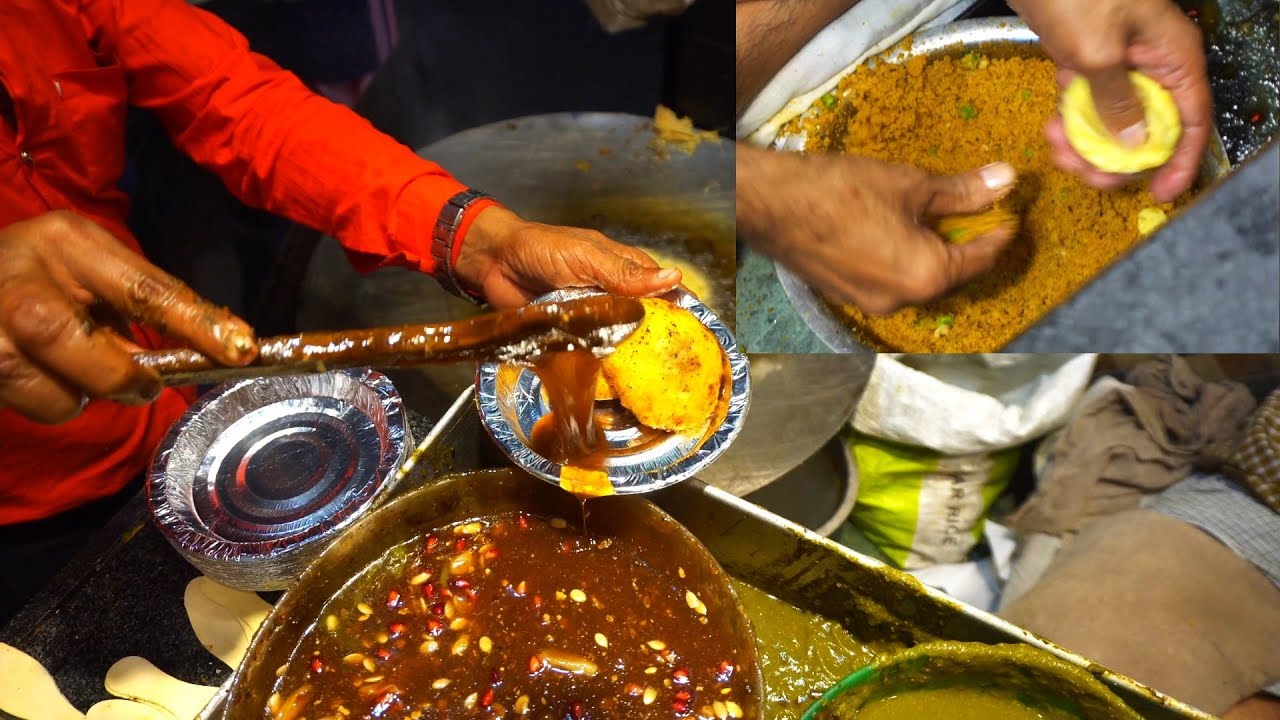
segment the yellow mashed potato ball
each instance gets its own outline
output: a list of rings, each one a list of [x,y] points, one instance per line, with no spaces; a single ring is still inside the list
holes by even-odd
[[[1168,217],[1164,210],[1158,207],[1148,207],[1139,211],[1137,219],[1140,236],[1145,237],[1154,232],[1167,222]]]
[[[1069,83],[1062,96],[1061,109],[1065,133],[1070,144],[1083,158],[1102,171],[1123,174],[1135,173],[1161,166],[1172,156],[1180,137],[1182,128],[1177,107],[1171,94],[1156,81],[1145,74],[1134,71],[1129,75],[1144,109],[1147,137],[1143,143],[1133,147],[1120,144],[1105,127],[1097,111],[1088,81],[1079,75]]]

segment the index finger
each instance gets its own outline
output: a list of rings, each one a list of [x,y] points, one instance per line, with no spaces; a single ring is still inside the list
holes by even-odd
[[[202,298],[179,280],[147,262],[145,258],[123,246],[108,232],[93,222],[74,216],[67,216],[67,221],[54,227],[62,259],[73,280],[94,296],[123,312],[130,319],[187,342],[195,349],[223,363],[237,365],[251,361],[257,352],[255,337],[248,325],[225,308],[219,307]]]

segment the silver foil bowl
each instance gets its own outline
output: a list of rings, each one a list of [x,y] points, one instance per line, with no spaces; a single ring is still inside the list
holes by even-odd
[[[730,394],[725,415],[719,425],[696,434],[672,434],[658,443],[639,443],[642,436],[634,421],[606,424],[605,438],[616,453],[606,460],[604,469],[618,494],[631,494],[651,492],[692,477],[722,454],[740,431],[749,404],[750,386],[747,357],[739,349],[733,334],[711,309],[683,290],[677,290],[667,298],[688,310],[713,332],[725,354],[730,375],[726,380]],[[559,486],[561,465],[542,456],[528,446],[535,423],[550,411],[538,377],[530,367],[511,364],[486,363],[479,367],[477,379],[477,403],[482,422],[491,437],[516,466]],[[572,289],[554,292],[539,298],[534,302],[555,302],[602,293],[594,290]]]
[[[231,587],[256,591],[284,589],[348,525],[384,497],[412,445],[405,411],[399,394],[385,376],[373,370],[348,370],[321,374],[261,378],[222,385],[200,398],[169,431],[153,460],[146,485],[148,505],[156,525],[178,552],[208,577]]]

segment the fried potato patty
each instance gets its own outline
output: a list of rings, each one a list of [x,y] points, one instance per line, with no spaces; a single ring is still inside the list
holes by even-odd
[[[638,329],[617,346],[614,352],[603,361],[603,373],[622,404],[645,426],[672,432],[695,432],[704,428],[715,412],[724,380],[723,352],[714,334],[691,313],[664,299],[643,299],[645,316]]]

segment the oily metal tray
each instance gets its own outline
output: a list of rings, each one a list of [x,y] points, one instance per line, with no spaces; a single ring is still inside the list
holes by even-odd
[[[991,643],[1024,643],[1041,648],[1092,673],[1142,716],[1151,720],[1182,718],[1213,720],[1211,716],[1108,670],[994,616],[961,603],[893,569],[695,478],[648,496],[694,534],[729,574],[808,612],[819,614],[855,629],[859,641],[912,644],[937,639]],[[487,443],[477,443],[484,433],[471,388],[464,391],[407,462],[395,491],[405,492],[449,473],[508,465],[505,458]],[[200,720],[221,720],[225,686],[200,716]]]
[[[936,57],[959,56],[968,51],[980,49],[1000,56],[1002,47],[1015,46],[1020,54],[1027,52],[1041,54],[1038,37],[1016,16],[962,20],[913,34],[911,48],[896,47],[867,61],[871,65],[881,62],[900,63],[917,56]],[[862,342],[847,325],[809,285],[782,265],[776,264],[776,270],[779,282],[793,307],[812,332],[835,352],[867,354],[875,351]],[[1205,187],[1229,173],[1230,165],[1216,126],[1211,134],[1200,174],[1200,181]],[[805,151],[808,139],[805,131],[793,132],[780,132],[771,145],[775,150],[799,152]],[[846,70],[806,95],[814,99],[835,87],[840,79],[852,70]],[[769,124],[783,125],[778,117]],[[816,112],[815,105],[804,114]],[[1078,292],[1088,292],[1087,285]]]

